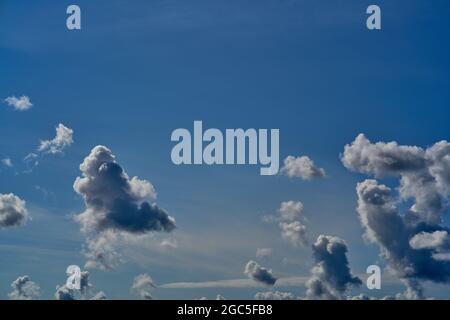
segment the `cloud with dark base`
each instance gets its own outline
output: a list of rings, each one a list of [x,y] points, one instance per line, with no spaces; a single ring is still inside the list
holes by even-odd
[[[11,194],[0,194],[0,228],[8,228],[22,226],[28,219],[28,213],[25,201],[21,199],[15,195],[10,193]]]
[[[249,278],[254,280],[258,282],[269,286],[273,286],[277,280],[273,275],[271,270],[265,268],[259,265],[259,264],[252,260],[250,260],[246,265],[244,271],[244,272]]]
[[[109,149],[103,146],[96,146],[80,166],[82,176],[75,179],[74,190],[83,197],[86,207],[85,211],[76,216],[76,220],[80,223],[83,233],[88,237],[86,253],[88,260],[86,267],[112,268],[118,255],[115,251],[114,244],[121,236],[129,239],[159,231],[170,232],[175,229],[175,219],[168,214],[165,210],[147,201],[156,197],[155,191],[150,182],[134,177],[130,179],[120,165],[116,162],[115,157]]]
[[[306,283],[308,299],[345,299],[345,292],[352,287],[361,285],[362,281],[357,277],[352,275],[347,258],[347,246],[344,240],[336,237],[320,235],[312,246],[314,259],[316,264],[311,270],[312,276]]]

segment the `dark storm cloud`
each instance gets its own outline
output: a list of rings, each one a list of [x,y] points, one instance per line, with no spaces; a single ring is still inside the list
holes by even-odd
[[[358,286],[362,283],[360,279],[352,275],[346,254],[348,250],[346,244],[342,239],[335,237],[320,235],[312,246],[314,259],[316,264],[311,270],[312,276],[307,282],[307,298],[312,299],[343,299],[345,291],[353,286]]]

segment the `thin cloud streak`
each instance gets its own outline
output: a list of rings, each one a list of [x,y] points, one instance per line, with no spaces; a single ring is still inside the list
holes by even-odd
[[[204,282],[177,282],[164,284],[160,286],[160,288],[171,289],[189,289],[212,288],[256,288],[265,287],[265,285],[256,282],[251,279],[231,279],[229,280],[206,281]],[[275,287],[303,286],[308,278],[309,277],[298,276],[292,277],[279,278],[274,286]]]

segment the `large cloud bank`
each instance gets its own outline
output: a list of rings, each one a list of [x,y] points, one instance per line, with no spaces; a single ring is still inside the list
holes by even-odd
[[[368,179],[358,184],[356,189],[358,198],[357,210],[368,240],[380,246],[382,255],[388,262],[390,267],[403,281],[407,288],[404,297],[421,298],[423,290],[420,284],[421,279],[444,283],[450,282],[450,269],[448,228],[442,225],[442,216],[448,209],[448,197],[450,193],[450,143],[441,141],[425,149],[414,146],[402,146],[395,142],[384,142],[372,143],[361,133],[351,144],[345,146],[341,161],[348,169],[378,178],[389,177],[399,177],[398,195],[391,188],[372,179]],[[400,213],[400,204],[409,207]]]

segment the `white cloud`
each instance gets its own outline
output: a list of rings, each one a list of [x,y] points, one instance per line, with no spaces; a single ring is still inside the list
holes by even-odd
[[[181,282],[169,283],[159,286],[160,288],[171,289],[191,289],[214,288],[255,288],[266,287],[266,285],[260,282],[256,282],[251,279],[230,279],[226,280],[207,281],[201,282]],[[297,276],[299,277],[289,277],[279,278],[274,285],[274,287],[294,287],[303,285],[307,282],[307,277]]]
[[[324,178],[326,174],[324,169],[317,167],[314,163],[308,156],[304,156],[296,157],[290,155],[284,159],[284,165],[280,172],[285,175],[292,178],[297,177],[295,178],[300,178],[304,180],[310,180],[316,178]]]
[[[141,274],[136,277],[135,278],[132,285],[131,290],[137,294],[138,294],[141,299],[147,300],[151,300],[153,299],[150,291],[151,290],[157,287],[156,286],[153,280],[149,275],[145,274]]]
[[[302,213],[304,208],[303,204],[299,201],[298,202],[294,201],[284,201],[286,202],[282,202],[278,211],[284,221],[293,221],[299,219]]]
[[[98,291],[100,292],[97,292],[94,296],[89,299],[91,300],[106,300],[107,298],[106,294],[102,291]]]
[[[295,300],[297,299],[293,294],[289,292],[272,291],[268,291],[266,292],[259,292],[255,294],[255,300]]]
[[[29,97],[24,95],[19,98],[12,96],[8,97],[3,101],[10,106],[11,106],[16,110],[20,111],[24,111],[30,109],[33,105],[31,102]]]
[[[434,232],[421,232],[415,235],[411,238],[409,242],[410,246],[414,249],[439,249],[449,244],[449,236],[447,231],[436,231]]]
[[[60,123],[56,129],[56,137],[51,140],[42,140],[38,148],[38,152],[47,153],[53,154],[62,153],[65,148],[69,146],[73,143],[73,130],[67,127]]]
[[[176,239],[165,239],[161,241],[160,246],[166,249],[174,249],[178,248],[178,243]]]
[[[5,158],[1,160],[1,162],[4,166],[9,167],[13,167],[13,164],[11,159],[9,158]]]
[[[306,236],[307,228],[298,221],[287,223],[282,221],[279,225],[281,232],[282,238],[289,242],[291,244],[295,247],[298,247],[307,245],[307,241]]]

